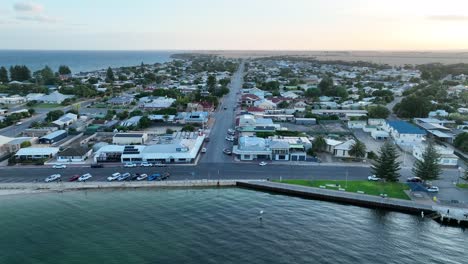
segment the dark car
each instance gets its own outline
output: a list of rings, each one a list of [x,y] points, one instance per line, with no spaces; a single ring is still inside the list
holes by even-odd
[[[155,180],[157,181],[161,180],[161,174],[157,173],[153,174],[149,176],[148,176],[147,180],[149,181],[153,181]]]
[[[133,181],[137,180],[137,178],[141,175],[138,173],[136,173],[132,175],[132,176],[126,179],[129,181]]]
[[[71,182],[78,180],[78,178],[81,176],[79,175],[75,175],[71,177],[71,179],[70,177],[68,181]]]
[[[91,164],[91,168],[103,168],[104,167],[103,164],[94,163],[96,164]]]
[[[422,181],[422,179],[418,177],[410,177],[412,178],[408,178],[407,181],[408,182],[412,182],[421,183]]]

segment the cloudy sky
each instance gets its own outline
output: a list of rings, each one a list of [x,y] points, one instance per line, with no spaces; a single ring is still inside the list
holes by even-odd
[[[30,1],[0,0],[0,49],[88,49],[137,50],[168,49],[303,50],[435,50],[468,49],[468,0],[264,0],[66,0],[40,0]]]

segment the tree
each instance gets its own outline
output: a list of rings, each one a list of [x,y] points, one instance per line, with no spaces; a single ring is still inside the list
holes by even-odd
[[[385,179],[387,181],[393,182],[397,181],[400,175],[399,173],[400,167],[400,162],[396,161],[399,156],[396,147],[390,142],[388,141],[380,148],[378,157],[375,160],[371,167],[372,172],[379,178]]]
[[[465,132],[458,135],[457,136],[454,141],[453,145],[459,149],[464,152],[468,152],[468,132]]]
[[[427,145],[424,152],[422,154],[422,160],[417,159],[414,164],[412,170],[414,176],[418,177],[426,181],[438,180],[441,173],[441,168],[439,164],[439,159],[440,161],[441,155],[437,151],[432,140],[430,140]]]
[[[8,73],[7,69],[6,68],[2,66],[1,68],[0,66],[0,83],[7,83],[9,82]]]
[[[129,114],[128,111],[124,110],[126,111],[123,111],[117,114],[117,117],[120,119],[118,120],[123,120],[127,118],[128,118]]]
[[[277,108],[283,109],[288,107],[289,105],[290,104],[286,101],[284,101],[280,102],[277,106],[279,107]]]
[[[399,103],[394,106],[393,111],[400,117],[407,118],[422,117],[426,117],[433,107],[429,99],[425,97],[413,95],[409,95],[411,96],[406,97]]]
[[[387,107],[380,105],[376,105],[378,106],[370,106],[368,109],[368,113],[370,118],[377,118],[386,119],[390,114],[390,110],[386,108]]]
[[[64,113],[62,110],[53,110],[55,111],[51,111],[47,113],[46,118],[45,120],[49,122],[55,121],[56,120],[65,114]]]
[[[320,89],[314,88],[310,88],[305,91],[305,96],[308,98],[318,98],[321,94],[321,93]]]
[[[345,87],[344,87],[341,86],[336,88],[336,96],[341,97],[341,99],[347,99],[348,97],[348,93]]]
[[[210,75],[207,80],[207,84],[208,90],[210,93],[214,93],[216,87],[217,81],[215,76],[211,75]]]
[[[69,67],[65,65],[60,65],[58,71],[59,74],[62,75],[67,75],[71,74],[71,71]]]
[[[49,66],[45,66],[44,68],[38,71],[34,72],[33,76],[38,84],[53,85],[56,83],[56,78],[53,71],[52,70]]]
[[[366,155],[366,145],[362,142],[358,140],[351,146],[351,149],[349,150],[349,154],[354,157],[357,158],[364,158]]]
[[[142,129],[147,128],[151,125],[151,120],[146,116],[144,116],[139,120],[138,127]]]
[[[115,78],[113,71],[111,67],[108,67],[106,74],[106,81],[109,82],[114,82]]]
[[[16,65],[10,67],[10,79],[13,81],[21,81],[19,82],[25,81],[31,79],[31,73],[27,66],[23,65]]]
[[[327,76],[323,78],[319,84],[318,86],[319,90],[320,88],[321,94],[328,95],[332,92],[334,86],[333,81],[333,79],[329,76]]]
[[[20,144],[20,148],[26,148],[31,146],[32,145],[30,141],[25,141]]]
[[[31,108],[29,109],[28,110],[28,114],[29,112],[30,116],[34,115],[35,111],[35,109]]]
[[[319,135],[314,139],[313,144],[313,149],[315,152],[319,152],[324,151],[325,147],[326,149],[327,144],[325,138],[321,135]]]
[[[191,125],[186,125],[180,130],[183,132],[193,132],[195,131],[195,127]]]

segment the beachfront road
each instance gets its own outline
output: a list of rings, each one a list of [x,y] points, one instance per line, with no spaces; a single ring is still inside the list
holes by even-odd
[[[78,174],[91,173],[94,177],[89,181],[106,181],[107,177],[116,172],[145,173],[147,174],[169,172],[171,173],[171,180],[230,179],[279,179],[280,177],[284,179],[315,179],[354,180],[365,180],[370,174],[370,168],[366,167],[326,165],[297,166],[293,165],[275,164],[269,164],[265,166],[260,166],[256,163],[203,163],[196,166],[184,166],[148,167],[126,168],[122,166],[118,167],[91,168],[87,167],[69,167],[65,169],[54,169],[50,167],[38,167],[33,169],[24,167],[5,167],[0,170],[0,182],[27,182],[42,181],[48,176],[52,174],[58,173],[62,175],[62,180],[66,181],[72,176]],[[457,170],[444,170],[443,179],[449,182],[457,176]],[[401,170],[402,180],[412,175],[410,169],[405,168]]]

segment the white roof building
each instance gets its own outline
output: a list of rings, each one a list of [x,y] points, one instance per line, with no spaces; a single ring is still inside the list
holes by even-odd
[[[57,91],[55,91],[47,95],[45,95],[38,98],[35,100],[40,101],[45,103],[56,104],[60,104],[66,99],[74,97],[73,95],[64,95]]]

